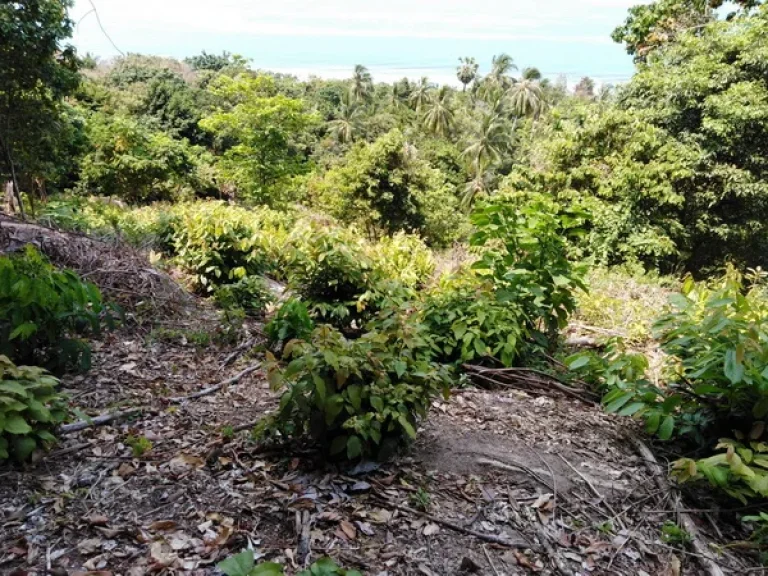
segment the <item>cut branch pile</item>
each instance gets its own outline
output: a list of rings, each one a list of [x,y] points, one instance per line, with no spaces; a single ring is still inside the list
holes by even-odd
[[[146,257],[135,249],[123,243],[101,241],[81,234],[62,231],[36,224],[22,221],[0,213],[0,254],[15,252],[30,244],[34,245],[58,267],[72,269],[84,279],[96,284],[108,300],[117,303],[129,312],[142,309],[149,313],[175,316],[195,300],[168,275],[152,267]]]
[[[492,368],[468,364],[464,364],[463,367],[471,378],[479,385],[486,387],[514,388],[545,395],[552,395],[556,391],[589,404],[595,404],[598,399],[593,393],[583,388],[575,388],[544,372],[529,368]]]

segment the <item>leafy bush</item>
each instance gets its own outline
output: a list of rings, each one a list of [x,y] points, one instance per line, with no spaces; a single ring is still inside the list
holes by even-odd
[[[48,446],[56,440],[52,433],[54,427],[65,419],[67,412],[64,397],[55,391],[59,381],[41,368],[26,366],[17,366],[6,356],[0,354],[0,462],[11,457],[19,461],[26,461],[37,448]]]
[[[686,458],[679,459],[673,465],[672,474],[680,482],[707,480],[712,487],[721,490],[746,504],[748,499],[768,497],[768,444],[759,440],[766,426],[761,422],[750,435],[750,439],[747,444],[731,439],[721,439],[715,449],[721,451],[715,455],[697,460]]]
[[[88,369],[90,365],[90,350],[87,344],[75,336],[99,334],[103,316],[108,325],[112,324],[113,319],[109,309],[103,305],[98,288],[92,284],[84,282],[72,271],[56,271],[33,246],[28,245],[22,254],[0,257],[0,353],[8,356],[18,363],[41,365],[53,370],[62,371],[68,368]]]
[[[392,280],[396,280],[407,286],[414,286],[423,285],[429,280],[435,269],[436,264],[432,252],[418,236],[399,232],[392,236],[385,236],[369,247],[368,252],[373,264],[383,277]]]
[[[574,232],[574,227],[581,221],[578,215],[552,213],[553,206],[542,199],[518,207],[510,202],[481,206],[470,217],[477,230],[470,239],[471,245],[482,250],[480,259],[471,266],[480,276],[492,282],[497,300],[519,308],[527,328],[533,336],[547,336],[551,341],[557,334],[558,330],[566,325],[569,314],[576,308],[575,291],[586,289],[582,279],[583,270],[573,266],[566,256],[565,235]]]
[[[748,288],[742,275],[731,267],[722,279],[709,283],[696,283],[689,277],[683,284],[682,291],[671,298],[671,311],[656,322],[654,329],[666,358],[666,386],[662,388],[651,383],[644,374],[648,368],[647,358],[640,354],[625,354],[618,343],[614,343],[602,356],[591,353],[578,354],[566,360],[571,369],[584,372],[606,392],[603,401],[607,411],[644,418],[648,432],[666,440],[675,435],[693,440],[703,446],[709,446],[712,439],[733,431],[743,436],[768,414],[768,346],[765,340],[768,333],[768,301],[759,282]]]
[[[167,222],[169,236],[168,240],[175,262],[185,269],[195,273],[201,290],[211,293],[217,285],[250,275],[261,274],[268,269],[273,258],[267,251],[264,237],[279,233],[287,219],[267,209],[252,211],[218,202],[200,202],[173,207]]]
[[[418,421],[426,417],[431,401],[441,390],[447,395],[447,370],[429,361],[432,344],[424,327],[416,317],[403,310],[394,310],[382,319],[379,330],[367,333],[357,340],[348,340],[327,324],[316,328],[309,342],[294,341],[286,346],[285,354],[292,361],[282,370],[272,357],[268,368],[269,380],[274,390],[285,389],[277,412],[264,421],[260,428],[263,433],[279,433],[292,438],[308,437],[320,445],[332,456],[352,459],[371,456],[387,458],[402,440],[415,438]]]
[[[307,307],[302,301],[297,298],[290,298],[284,302],[277,310],[275,315],[265,327],[265,331],[269,339],[271,344],[275,345],[296,339],[307,340],[316,326],[311,318]]]
[[[342,221],[362,225],[371,238],[402,231],[419,234],[433,244],[445,244],[456,238],[462,218],[454,188],[446,182],[442,174],[418,157],[418,152],[396,128],[369,144],[359,144],[346,155],[341,163],[328,171],[323,177],[309,182],[310,195],[320,208]]]
[[[510,366],[516,358],[524,337],[524,320],[521,309],[514,303],[499,302],[488,285],[472,283],[458,279],[451,282],[445,282],[428,294],[424,306],[424,322],[434,339],[436,357],[440,362],[455,363],[476,362],[485,359],[496,359],[506,366]]]
[[[216,566],[227,576],[284,576],[283,568],[279,563],[265,562],[256,565],[253,550],[246,550],[225,560]],[[300,571],[297,576],[362,576],[358,571],[341,569],[331,558],[325,557],[313,563],[308,569]]]
[[[374,272],[372,263],[365,253],[362,241],[344,229],[324,229],[314,226],[310,227],[290,239],[287,250],[289,255],[288,268],[289,285],[306,300],[313,314],[341,326],[349,326],[352,320],[359,319],[357,304],[358,300],[372,285]]]
[[[88,193],[117,196],[128,202],[142,202],[175,198],[182,187],[189,182],[190,174],[194,170],[193,155],[186,140],[175,140],[165,133],[155,131],[131,118],[118,116],[108,117],[101,113],[95,113],[87,124],[92,148],[81,160],[80,187]]]
[[[264,278],[257,276],[246,276],[235,283],[222,285],[215,290],[214,297],[217,303],[224,308],[243,308],[248,314],[257,315],[262,315],[268,305],[274,302],[275,297]]]

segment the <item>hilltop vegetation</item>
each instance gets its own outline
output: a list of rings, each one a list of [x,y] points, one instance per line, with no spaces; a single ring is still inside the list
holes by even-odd
[[[457,385],[543,381],[585,402],[600,397],[606,411],[637,419],[675,454],[695,454],[675,461],[677,482],[708,482],[715,492],[758,504],[768,497],[765,421],[768,410],[768,304],[764,268],[768,265],[768,6],[754,0],[737,3],[726,19],[714,15],[721,2],[665,0],[634,8],[613,35],[636,60],[636,73],[624,86],[600,86],[585,77],[573,90],[499,53],[484,76],[474,58],[460,57],[455,71],[460,88],[405,78],[393,84],[379,83],[359,64],[347,80],[304,79],[252,69],[247,59],[227,53],[195,55],[182,61],[136,54],[104,61],[77,53],[67,43],[72,31],[68,0],[29,0],[0,6],[0,180],[8,182],[5,210],[44,225],[90,235],[144,254],[221,313],[214,337],[196,335],[198,343],[242,346],[263,357],[268,378],[281,403],[253,430],[256,440],[306,441],[328,461],[386,459],[413,442],[432,405]],[[66,401],[42,367],[60,374],[89,370],[91,352],[87,340],[118,319],[130,326],[152,326],[154,337],[170,339],[150,301],[118,311],[84,275],[55,270],[43,255],[46,243],[22,250],[0,232],[0,337],[1,388],[15,397],[0,398],[0,459],[28,460],[36,449],[51,444]],[[600,336],[588,351],[574,350],[564,336],[581,322]],[[765,554],[768,516],[754,516],[754,549]],[[260,348],[243,336],[248,321],[264,326]],[[654,367],[644,352],[658,350]]]

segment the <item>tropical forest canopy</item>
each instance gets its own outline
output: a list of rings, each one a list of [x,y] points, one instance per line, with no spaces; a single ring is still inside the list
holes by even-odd
[[[495,56],[489,74],[481,76],[474,58],[461,58],[457,64],[458,88],[434,85],[428,78],[378,84],[362,64],[355,67],[348,80],[300,79],[250,69],[246,59],[232,54],[190,56],[184,62],[135,54],[106,61],[76,53],[67,43],[73,23],[65,17],[69,1],[6,2],[0,9],[3,40],[0,64],[0,172],[33,205],[37,196],[61,192],[113,198],[132,204],[199,198],[223,198],[248,206],[263,205],[282,210],[302,206],[364,229],[372,238],[402,230],[417,234],[438,248],[466,238],[469,208],[489,198],[522,206],[543,194],[555,209],[579,212],[584,233],[568,242],[573,256],[600,264],[631,263],[651,270],[704,272],[731,260],[742,266],[764,265],[767,257],[768,149],[767,9],[756,1],[740,2],[726,18],[715,17],[719,2],[666,0],[634,8],[613,34],[637,60],[637,72],[625,86],[597,86],[587,77],[571,90],[562,82],[547,81],[535,67],[519,70],[509,54]]]

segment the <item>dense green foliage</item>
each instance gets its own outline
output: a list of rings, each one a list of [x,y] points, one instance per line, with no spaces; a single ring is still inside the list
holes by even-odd
[[[90,365],[90,349],[86,342],[77,336],[98,334],[103,321],[112,322],[110,310],[103,305],[99,291],[94,285],[84,282],[72,271],[56,271],[32,245],[22,254],[0,257],[0,353],[9,357],[16,363],[41,365],[53,370],[62,371],[68,368],[87,369]]]
[[[426,417],[432,399],[442,391],[447,394],[448,379],[444,368],[430,361],[431,341],[425,327],[405,311],[396,310],[390,313],[377,330],[372,331],[355,340],[350,340],[328,325],[317,327],[308,342],[294,341],[287,345],[284,353],[291,361],[284,370],[273,360],[269,369],[269,379],[274,391],[285,388],[278,411],[263,423],[263,433],[280,433],[288,437],[307,437],[321,445],[330,456],[356,459],[367,456],[385,458],[393,453],[402,440],[415,438],[418,421]]]
[[[17,366],[6,356],[0,354],[0,462],[9,458],[19,461],[26,461],[36,449],[45,447],[56,441],[52,431],[57,424],[63,421],[67,413],[65,400],[57,391],[58,381],[39,367]]]
[[[225,284],[218,287],[214,294],[215,302],[225,309],[240,308],[250,315],[262,316],[267,306],[273,302],[275,298],[265,279],[258,276],[247,276],[231,284]]]
[[[305,304],[296,297],[285,300],[276,311],[274,316],[265,327],[265,331],[272,345],[279,345],[296,339],[303,340],[308,340],[313,332],[315,325]]]
[[[615,104],[567,104],[552,112],[552,121],[541,128],[543,138],[534,141],[525,163],[505,183],[511,189],[526,192],[530,190],[552,193],[560,202],[585,208],[591,215],[584,241],[577,243],[583,253],[607,264],[635,261],[667,271],[683,266],[697,274],[730,259],[745,267],[766,264],[765,226],[768,203],[765,156],[768,139],[768,88],[764,66],[768,28],[768,5],[751,12],[740,13],[728,21],[711,21],[693,31],[686,31],[647,56],[630,82],[619,90]],[[662,1],[646,9],[653,10],[671,3]],[[672,2],[680,9],[682,2]]]
[[[0,180],[13,180],[17,195],[22,185],[31,186],[36,177],[59,183],[70,164],[66,154],[72,135],[69,121],[59,122],[68,115],[61,98],[73,92],[79,81],[76,56],[73,48],[62,43],[71,35],[73,22],[66,16],[71,0],[23,0],[16,2],[3,2],[0,7],[0,103]]]

